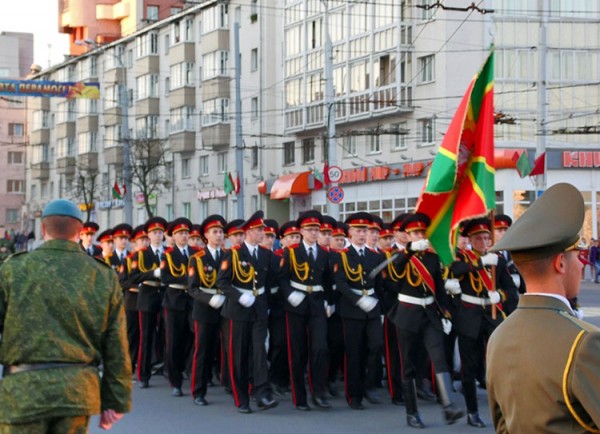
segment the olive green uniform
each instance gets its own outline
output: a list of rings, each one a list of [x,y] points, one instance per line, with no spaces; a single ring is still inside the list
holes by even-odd
[[[32,252],[13,256],[0,267],[0,331],[2,338],[0,345],[0,364],[5,365],[5,376],[0,382],[0,432],[11,432],[9,426],[33,423],[45,419],[89,416],[111,408],[120,414],[129,411],[131,404],[131,364],[129,360],[122,295],[117,276],[113,270],[85,253],[76,242],[62,240],[49,240]],[[26,367],[25,371],[6,375],[9,366]],[[50,363],[61,364],[61,367],[47,368]],[[101,378],[97,367],[102,363],[103,373]]]

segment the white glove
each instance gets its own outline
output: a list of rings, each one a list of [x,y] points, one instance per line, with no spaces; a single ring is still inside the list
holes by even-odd
[[[519,288],[521,283],[521,277],[519,274],[515,273],[516,274],[511,274],[511,277],[516,287]]]
[[[447,279],[444,285],[445,288],[449,294],[453,295],[457,295],[461,293],[462,292],[459,281],[458,279],[452,279]]]
[[[441,319],[443,330],[443,332],[447,335],[449,335],[452,329],[452,323],[449,319],[443,318]]]
[[[224,295],[220,294],[214,294],[209,301],[209,305],[215,309],[219,309],[224,303],[226,298]]]
[[[357,306],[367,313],[374,309],[378,302],[378,300],[374,297],[365,295],[361,297],[357,303]]]
[[[575,315],[578,319],[583,320],[584,318],[584,313],[582,309],[573,309]]]
[[[242,293],[239,299],[239,303],[243,306],[247,308],[251,307],[254,304],[255,300],[255,296],[249,293],[243,292],[245,293]]]
[[[498,291],[490,291],[488,292],[490,300],[492,304],[496,304],[500,302],[501,301],[501,297]]]
[[[420,240],[411,242],[410,245],[409,249],[416,252],[419,251],[424,251],[428,249],[429,247],[429,241],[426,239],[422,239]]]
[[[496,266],[498,263],[498,255],[494,253],[489,253],[481,257],[481,261],[482,265],[487,266]]]
[[[156,268],[155,270],[154,268],[153,274],[155,278],[160,278],[161,276],[161,270],[160,268]]]
[[[327,318],[331,317],[334,313],[336,309],[335,307],[335,303],[334,305],[329,305],[326,301],[325,304],[326,314]]]
[[[296,307],[300,305],[306,296],[307,295],[302,292],[298,291],[293,291],[288,297],[287,299],[290,304],[292,307]]]

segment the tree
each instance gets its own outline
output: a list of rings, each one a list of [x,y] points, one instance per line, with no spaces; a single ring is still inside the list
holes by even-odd
[[[85,162],[78,162],[76,169],[74,186],[74,195],[78,202],[85,204],[86,221],[90,221],[92,211],[94,208],[98,193],[98,170],[96,166]]]
[[[154,214],[149,200],[158,193],[163,188],[169,188],[171,180],[167,172],[167,166],[171,163],[166,160],[165,156],[168,150],[166,140],[155,138],[137,138],[129,140],[129,159],[131,170],[131,185],[135,187],[139,192],[143,194],[144,204],[148,217],[152,217]],[[125,186],[130,189],[130,184]]]

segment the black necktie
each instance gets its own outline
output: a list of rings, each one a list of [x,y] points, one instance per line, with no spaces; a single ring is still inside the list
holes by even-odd
[[[258,247],[255,247],[253,253],[254,260],[255,260],[257,264],[258,262]]]
[[[308,248],[308,256],[311,261],[314,262],[315,259],[313,251],[313,247],[312,246]]]
[[[365,254],[364,256],[364,249],[362,248],[360,249],[359,250],[359,256],[362,258],[360,259],[364,258]]]
[[[183,249],[182,252],[183,255],[186,260],[190,259],[189,258],[187,253],[187,249]]]
[[[154,254],[157,260],[160,261],[160,251],[161,250],[157,249],[155,251],[154,249]]]
[[[215,252],[215,262],[219,263],[220,261],[221,256],[220,249],[217,249]]]
[[[125,259],[125,254],[123,251],[120,256],[120,262],[123,263]]]

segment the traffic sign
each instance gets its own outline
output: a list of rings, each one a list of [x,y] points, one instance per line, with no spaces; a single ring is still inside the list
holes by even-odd
[[[327,172],[330,182],[335,183],[339,182],[341,180],[342,176],[342,169],[338,166],[330,166],[327,171]]]
[[[344,192],[342,187],[338,186],[334,186],[334,187],[329,188],[327,192],[327,197],[329,201],[335,204],[337,204],[341,203],[344,197]]]

